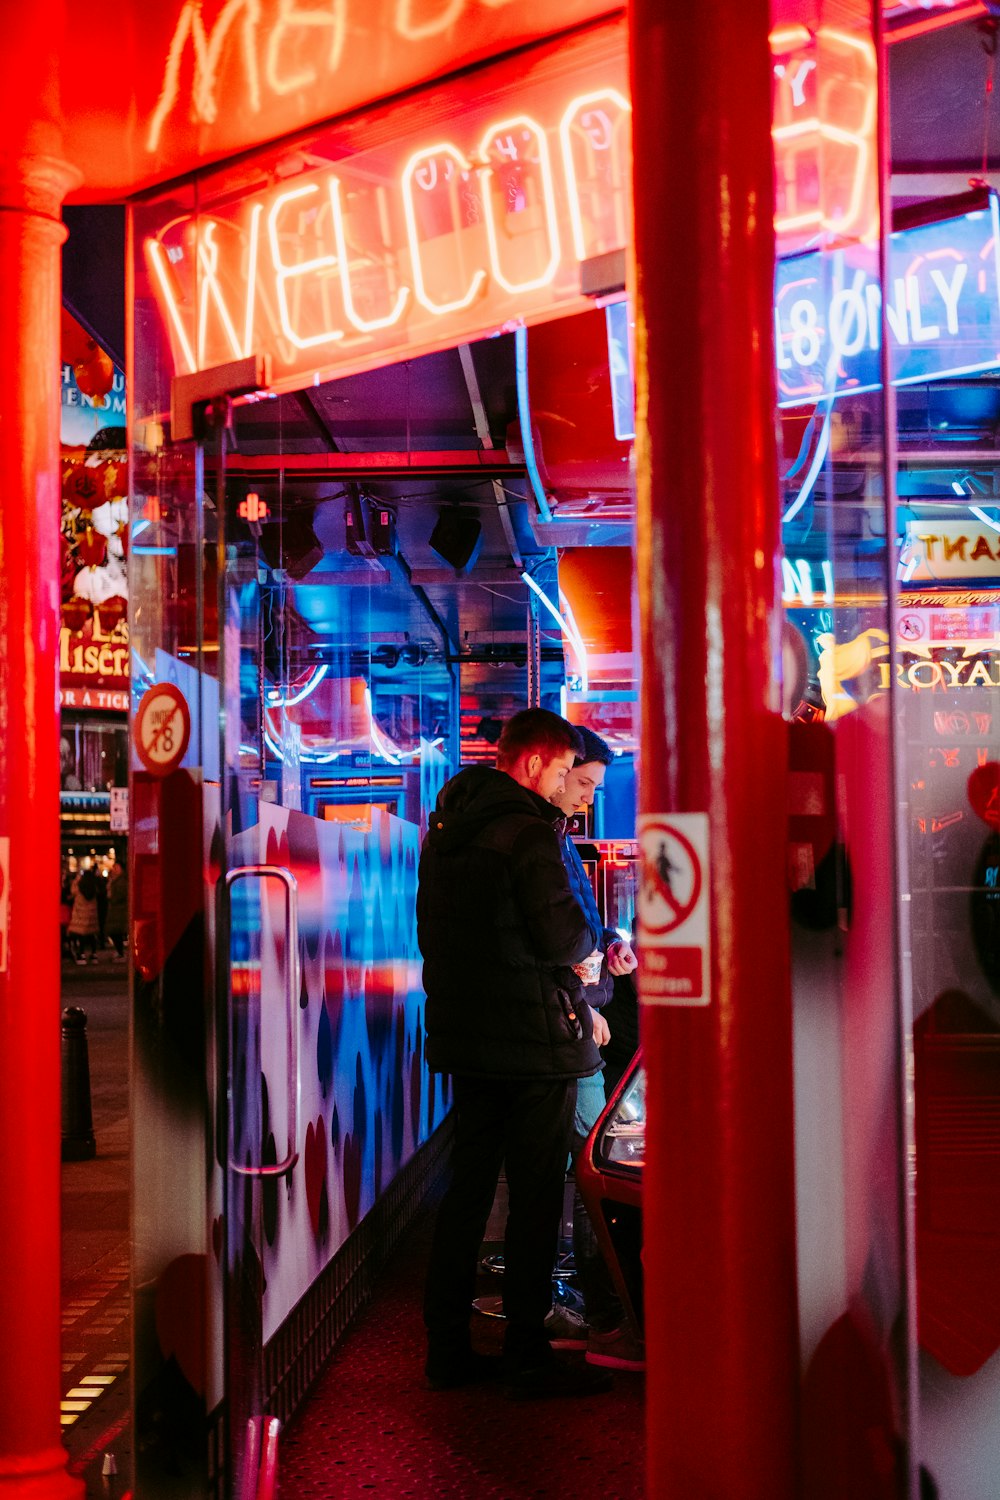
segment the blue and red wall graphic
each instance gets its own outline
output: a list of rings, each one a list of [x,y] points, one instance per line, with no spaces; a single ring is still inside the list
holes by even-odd
[[[376,809],[369,829],[356,829],[269,804],[260,804],[260,823],[235,836],[229,862],[276,864],[290,869],[297,879],[302,975],[299,997],[299,1159],[289,1178],[264,1188],[264,1337],[270,1336],[411,1155],[445,1117],[447,1096],[427,1075],[424,1044],[424,1007],[415,917],[419,827]],[[267,882],[262,892],[260,1053],[264,1159],[285,1151],[284,1125],[288,1109],[283,990],[284,896],[276,882]]]

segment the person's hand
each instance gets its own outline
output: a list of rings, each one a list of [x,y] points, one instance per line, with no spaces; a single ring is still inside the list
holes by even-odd
[[[607,951],[607,961],[609,974],[614,977],[620,977],[634,971],[637,967],[637,959],[628,940],[620,940],[611,944]]]
[[[593,1038],[598,1047],[606,1046],[610,1041],[611,1034],[608,1024],[600,1011],[594,1009],[592,1013],[593,1019]]]

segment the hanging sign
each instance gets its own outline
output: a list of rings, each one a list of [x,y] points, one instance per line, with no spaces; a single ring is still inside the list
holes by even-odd
[[[129,826],[128,786],[123,787],[111,787],[110,792],[110,831],[114,833],[123,832],[128,833]]]
[[[529,69],[500,62],[480,73],[352,124],[290,157],[283,147],[279,166],[254,174],[260,189],[238,201],[226,176],[202,181],[199,212],[179,215],[173,200],[143,212],[140,234],[148,286],[160,309],[177,372],[192,372],[257,353],[269,355],[276,389],[319,371],[324,379],[375,367],[495,333],[521,322],[591,307],[581,292],[580,262],[624,247],[629,231],[630,121],[624,27],[617,21],[539,52]],[[294,159],[312,169],[290,176],[287,163]]]
[[[643,1003],[705,1007],[710,1001],[709,825],[707,813],[642,815],[638,820],[639,877],[637,907],[641,954],[640,991]]]
[[[983,206],[947,219],[894,232],[889,242],[889,276],[885,295],[891,375],[894,386],[994,368],[1000,363],[1000,217],[996,193],[984,197]],[[843,393],[875,390],[881,385],[882,290],[875,252],[863,243],[834,251],[813,251],[777,261],[774,316],[779,407],[792,407]]]
[[[136,751],[144,767],[154,776],[165,777],[178,767],[183,759],[190,737],[190,713],[187,701],[178,687],[171,683],[157,683],[148,690],[140,702],[135,721],[134,735]]]

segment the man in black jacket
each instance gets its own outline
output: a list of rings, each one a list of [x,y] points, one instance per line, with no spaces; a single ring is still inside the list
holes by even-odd
[[[511,1396],[577,1395],[608,1389],[605,1372],[557,1362],[545,1335],[577,1081],[602,1067],[583,987],[572,967],[594,952],[601,934],[580,907],[570,887],[560,848],[561,813],[551,802],[582,748],[574,727],[545,709],[528,709],[509,720],[499,740],[497,769],[477,765],[460,772],[442,789],[421,854],[417,902],[418,940],[424,959],[428,1061],[433,1070],[452,1074],[455,1130],[451,1183],[439,1209],[425,1294],[429,1384],[439,1389],[484,1379],[486,1363],[471,1350],[469,1323],[479,1252],[502,1164],[506,1163],[509,1208],[505,1239],[504,1312],[504,1374]]]

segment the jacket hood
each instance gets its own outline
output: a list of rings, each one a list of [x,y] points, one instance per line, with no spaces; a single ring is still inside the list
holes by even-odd
[[[564,821],[559,809],[534,792],[523,787],[505,772],[486,766],[473,766],[462,770],[447,782],[438,797],[435,810],[430,819],[427,842],[435,850],[444,853],[464,846],[495,820],[514,815],[537,816],[556,828]]]

